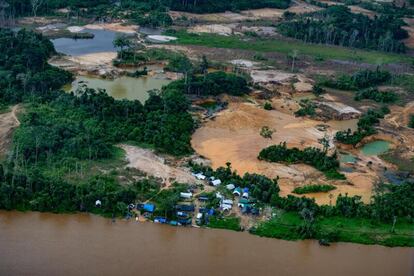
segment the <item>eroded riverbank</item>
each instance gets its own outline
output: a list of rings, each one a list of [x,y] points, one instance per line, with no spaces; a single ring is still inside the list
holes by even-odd
[[[130,221],[117,221],[113,224],[110,220],[87,214],[71,215],[59,215],[33,212],[25,213],[0,211],[0,274],[5,275],[170,275],[318,275],[351,275],[378,276],[385,275],[408,276],[413,274],[414,249],[405,248],[388,248],[380,246],[368,246],[340,243],[327,247],[321,247],[314,241],[292,242],[257,237],[243,233],[219,230],[184,228],[177,228],[149,223],[138,223]]]

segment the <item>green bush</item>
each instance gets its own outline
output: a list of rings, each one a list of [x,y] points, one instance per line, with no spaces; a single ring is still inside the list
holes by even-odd
[[[365,89],[357,91],[354,98],[357,102],[364,99],[368,99],[372,100],[376,102],[385,103],[393,103],[397,101],[398,100],[398,96],[392,91],[379,91],[378,89],[374,88],[367,88],[369,89]]]
[[[410,118],[409,125],[407,125],[411,128],[414,128],[414,114],[412,114],[411,116],[410,114]]]
[[[265,110],[272,110],[273,108],[272,104],[269,102],[265,102],[264,106],[263,106]]]
[[[299,194],[316,193],[323,192],[325,193],[333,190],[337,188],[336,187],[332,185],[321,184],[318,184],[314,185],[307,185],[300,187],[295,188],[292,193]]]

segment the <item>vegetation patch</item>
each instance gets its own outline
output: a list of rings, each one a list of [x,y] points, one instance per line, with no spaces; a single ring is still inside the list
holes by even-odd
[[[285,142],[278,145],[274,145],[264,149],[260,152],[258,158],[269,162],[284,162],[288,164],[301,163],[307,164],[312,166],[321,171],[329,178],[334,179],[345,179],[345,176],[337,171],[339,167],[339,162],[336,155],[328,156],[326,149],[322,150],[315,148],[306,148],[302,151],[297,148],[287,148],[286,142]]]
[[[376,102],[383,103],[393,103],[397,101],[398,100],[398,96],[395,92],[391,91],[379,91],[378,89],[374,88],[367,88],[369,89],[365,89],[357,91],[354,98],[356,101],[360,101],[364,99],[367,99],[372,100]]]
[[[209,220],[208,226],[212,228],[226,229],[231,230],[237,231],[241,231],[240,222],[240,218],[236,217],[211,217]]]
[[[323,240],[327,242],[350,242],[364,244],[378,244],[391,247],[402,246],[414,247],[414,234],[412,230],[412,224],[405,221],[400,222],[395,224],[381,223],[368,219],[336,217],[331,217],[327,218],[319,218],[312,222],[311,229],[313,239]],[[251,233],[261,236],[268,237],[291,240],[298,240],[305,239],[302,232],[304,222],[300,214],[291,212],[286,212],[266,222],[262,223],[256,228],[252,229]]]
[[[236,49],[249,50],[259,52],[276,52],[287,55],[291,54],[292,50],[296,50],[298,54],[316,57],[324,59],[354,61],[375,64],[381,59],[385,64],[395,62],[410,63],[413,59],[403,55],[388,53],[350,49],[336,46],[332,46],[309,44],[299,41],[278,39],[274,38],[270,39],[259,38],[250,40],[246,44],[246,40],[237,36],[223,36],[212,34],[195,34],[179,31],[172,34],[179,39],[175,43],[186,45],[198,45],[207,47]]]
[[[295,113],[296,116],[301,117],[307,116],[312,117],[314,117],[316,114],[316,106],[311,100],[305,99],[306,100],[301,100],[300,103],[299,102],[301,108],[297,111]]]
[[[367,70],[361,70],[351,75],[344,74],[339,76],[338,78],[324,81],[321,84],[324,86],[336,89],[345,90],[354,90],[363,89],[382,84],[390,80],[392,76],[388,71],[383,71],[378,69],[376,70],[371,70],[365,69]]]
[[[323,10],[309,14],[299,15],[294,17],[289,21],[281,23],[278,27],[282,34],[309,42],[324,44],[330,44],[358,48],[364,48],[389,52],[405,52],[406,48],[404,43],[401,40],[408,38],[408,32],[401,27],[405,25],[402,20],[397,20],[392,16],[387,16],[383,15],[372,19],[365,15],[352,13],[350,9],[344,5],[333,5]]]
[[[187,79],[178,80],[173,82],[169,84],[169,87],[183,91],[188,94],[203,95],[217,95],[225,93],[232,95],[240,96],[249,92],[250,90],[245,79],[239,76],[233,74],[229,74],[221,71],[217,71],[219,72],[208,73],[203,76],[192,75],[188,75]]]
[[[307,185],[300,187],[295,188],[292,192],[296,194],[319,193],[321,192],[326,193],[336,189],[336,187],[332,185],[322,184],[316,184],[314,185]]]
[[[353,132],[349,129],[346,131],[338,131],[335,136],[335,139],[339,142],[344,144],[357,145],[364,138],[368,136],[372,135],[376,133],[375,125],[379,124],[379,119],[385,118],[383,117],[391,111],[386,107],[384,107],[378,110],[370,110],[363,115],[359,120],[357,126],[358,124],[358,129]]]

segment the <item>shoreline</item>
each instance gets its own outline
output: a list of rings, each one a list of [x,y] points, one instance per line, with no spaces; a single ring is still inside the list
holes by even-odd
[[[134,221],[133,218],[129,219],[122,218],[118,217],[116,218],[112,218],[103,214],[88,212],[73,212],[75,213],[67,212],[58,213],[52,212],[45,212],[29,210],[25,211],[17,210],[10,210],[0,209],[0,219],[3,212],[4,213],[13,214],[11,213],[26,214],[51,215],[56,216],[91,216],[97,218],[101,218],[108,221],[108,222],[112,220],[111,224],[115,224],[119,221],[123,223],[142,224],[152,224],[165,227],[174,228],[194,229],[213,230],[220,230],[228,232],[236,232],[243,233],[260,238],[283,241],[294,242],[307,242],[318,243],[318,239],[314,238],[308,239],[294,239],[288,238],[274,237],[267,235],[262,235],[251,232],[252,228],[248,230],[242,229],[239,231],[231,229],[223,228],[219,228],[204,226],[193,225],[181,226],[174,226],[164,223],[158,223],[148,219]],[[326,245],[319,242],[319,247],[333,246],[337,246],[343,244],[349,244],[361,246],[380,247],[393,249],[404,248],[410,249],[414,249],[414,243],[409,246],[403,246],[395,245],[395,246],[378,243],[364,243],[342,240],[338,240],[340,241],[326,243]],[[411,238],[414,240],[414,233]]]

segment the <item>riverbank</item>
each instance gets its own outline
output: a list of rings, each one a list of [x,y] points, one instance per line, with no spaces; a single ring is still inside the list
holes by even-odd
[[[333,270],[337,276],[348,275],[370,275],[383,276],[394,275],[409,276],[413,269],[414,250],[407,248],[388,248],[380,246],[367,246],[339,243],[329,247],[321,247],[314,241],[292,242],[256,237],[248,234],[217,230],[178,228],[121,220],[114,223],[110,220],[87,214],[65,215],[32,212],[26,213],[0,211],[0,245],[5,250],[0,250],[0,274],[14,275],[18,274],[43,275],[59,274],[64,275],[113,275],[117,274],[130,275],[138,273],[142,275],[234,275],[249,275],[253,273],[259,275],[316,275],[323,276],[332,275]]]

